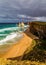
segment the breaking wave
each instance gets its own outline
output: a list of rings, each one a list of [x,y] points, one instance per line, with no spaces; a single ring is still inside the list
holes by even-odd
[[[12,33],[7,36],[5,36],[7,37],[1,40],[0,41],[0,45],[1,45],[9,41],[13,41],[14,38],[19,38],[23,36],[23,34],[21,34],[17,32],[17,33],[14,32]]]
[[[20,32],[20,30],[22,32],[20,27],[7,27],[9,28],[4,28],[0,29],[0,45],[4,44],[10,41],[13,42],[17,40],[15,39],[21,39],[19,38],[23,36]],[[24,30],[26,30],[27,26],[25,26]],[[19,32],[18,32],[18,31],[19,31]]]
[[[0,32],[6,31],[11,30],[9,31],[14,30],[16,30],[20,27],[12,27],[8,28],[0,29]]]

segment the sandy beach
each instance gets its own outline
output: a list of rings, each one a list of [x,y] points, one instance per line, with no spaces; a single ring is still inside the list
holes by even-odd
[[[24,54],[25,50],[31,45],[32,45],[32,38],[30,38],[27,34],[23,33],[21,33],[25,36],[22,38],[20,39],[22,40],[20,40],[9,49],[2,57],[3,58],[9,58],[18,57]]]

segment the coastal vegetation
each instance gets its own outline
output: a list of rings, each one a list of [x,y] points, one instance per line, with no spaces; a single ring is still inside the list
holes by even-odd
[[[1,57],[0,61],[0,65],[46,65],[46,63],[33,61],[26,60],[22,61],[12,60],[2,59]]]
[[[42,40],[36,40],[36,44],[31,51],[31,46],[30,46],[28,51],[28,48],[24,55],[23,58],[23,60],[27,60],[36,61],[42,62],[46,62],[46,41]],[[26,55],[27,50],[28,52]]]

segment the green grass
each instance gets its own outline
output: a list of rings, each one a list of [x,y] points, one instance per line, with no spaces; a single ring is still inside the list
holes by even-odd
[[[46,40],[44,39],[42,40],[38,40],[37,43],[37,48],[42,50],[45,51],[46,51]]]

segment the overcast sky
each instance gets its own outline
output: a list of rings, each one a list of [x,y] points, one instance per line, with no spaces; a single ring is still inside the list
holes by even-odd
[[[24,15],[36,17],[42,16],[46,16],[46,0],[0,0],[0,17],[5,18],[14,18],[18,15]]]

